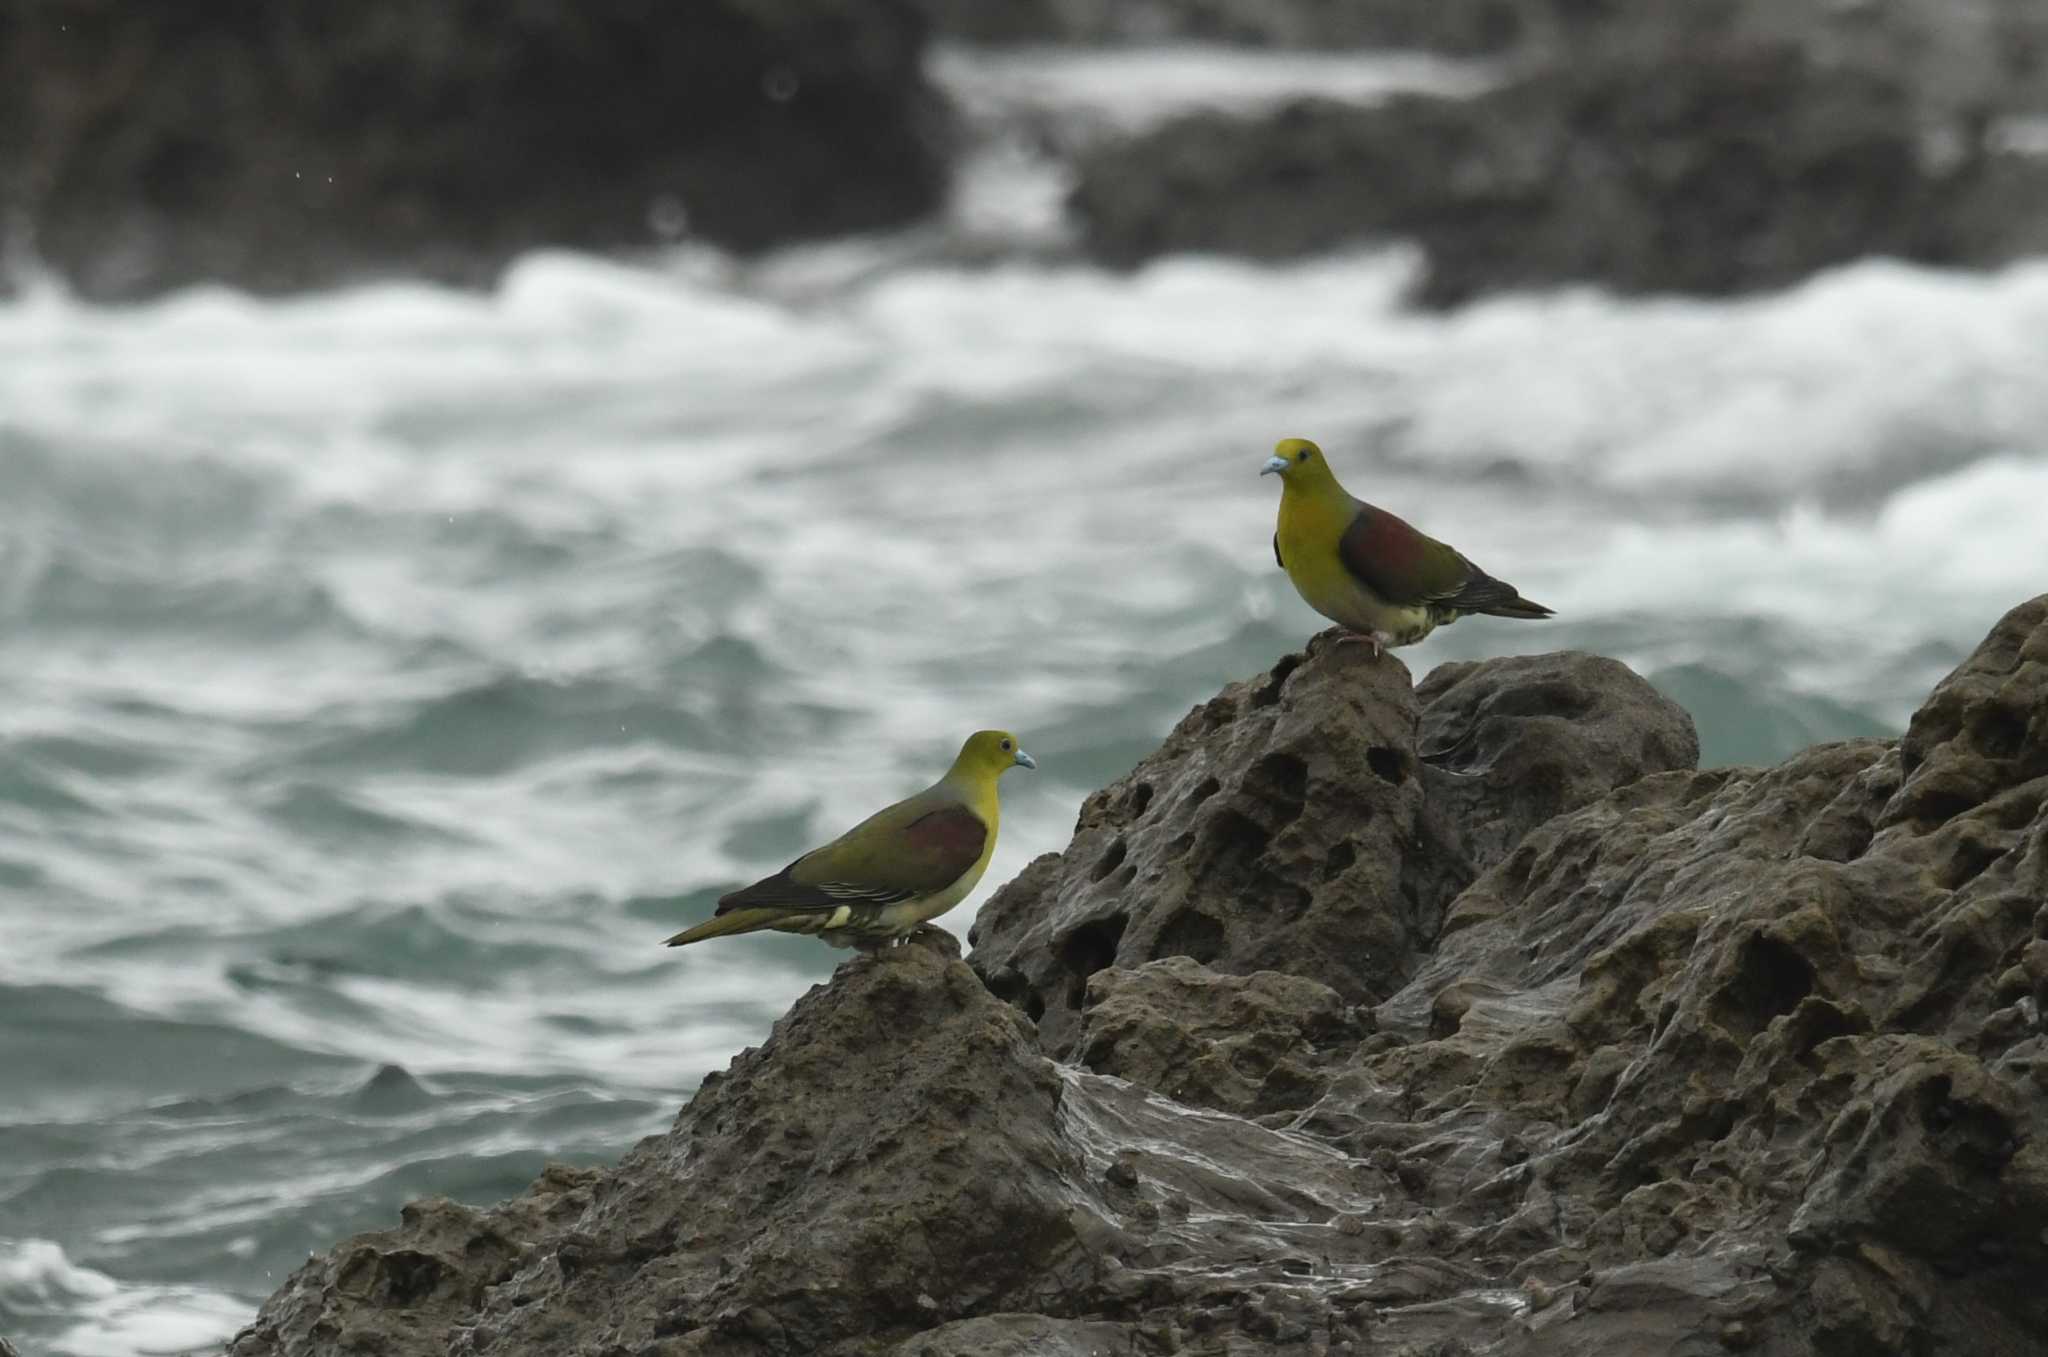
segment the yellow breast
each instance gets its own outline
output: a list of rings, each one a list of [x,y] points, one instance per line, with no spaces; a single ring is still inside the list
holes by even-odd
[[[1430,626],[1428,609],[1396,606],[1373,593],[1345,566],[1338,550],[1341,539],[1358,512],[1348,496],[1297,492],[1291,484],[1283,492],[1277,520],[1277,542],[1283,566],[1300,596],[1318,613],[1356,632],[1408,636],[1426,633]]]

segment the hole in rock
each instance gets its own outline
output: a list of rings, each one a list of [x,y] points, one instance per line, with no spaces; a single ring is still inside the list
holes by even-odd
[[[2017,754],[2026,740],[2027,721],[2024,714],[2004,707],[1994,707],[1979,711],[1970,724],[1970,732],[1977,749],[1988,757],[2004,759]]]
[[[383,1303],[399,1308],[423,1298],[432,1292],[448,1272],[444,1264],[432,1255],[412,1250],[397,1250],[383,1256],[379,1268]]]
[[[1066,998],[1067,1008],[1078,1010],[1082,1005],[1089,976],[1113,964],[1129,918],[1121,913],[1085,923],[1074,929],[1059,945],[1058,952],[1061,963],[1069,975]]]
[[[2013,1124],[2002,1112],[1968,1097],[1956,1098],[1953,1082],[1947,1075],[1930,1078],[1915,1093],[1921,1125],[1961,1166],[1988,1174],[1996,1174],[2018,1148]]]
[[[1222,953],[1225,937],[1224,927],[1219,921],[1195,909],[1183,908],[1174,914],[1159,931],[1153,951],[1154,958],[1183,954],[1203,964],[1213,963]]]
[[[1192,811],[1220,791],[1221,784],[1214,776],[1207,776],[1191,792],[1185,804],[1185,809]]]
[[[1813,966],[1791,946],[1757,932],[1742,944],[1737,960],[1736,973],[1720,993],[1719,1016],[1723,1027],[1745,1038],[1762,1030],[1771,1020],[1794,1009],[1814,988]]]
[[[1307,765],[1297,756],[1283,752],[1274,752],[1261,758],[1248,770],[1243,783],[1245,790],[1274,805],[1278,811],[1278,825],[1285,825],[1299,816],[1305,804],[1308,775]]]
[[[1117,870],[1123,863],[1127,854],[1127,845],[1125,839],[1120,835],[1111,844],[1090,872],[1091,881],[1100,882]]]
[[[1322,880],[1327,881],[1332,880],[1346,871],[1356,862],[1356,848],[1352,840],[1344,840],[1336,845],[1327,856],[1322,869]]]
[[[1124,812],[1133,821],[1139,819],[1148,808],[1155,791],[1149,782],[1138,782],[1127,794],[1124,804]]]
[[[1382,780],[1397,786],[1405,782],[1407,775],[1405,760],[1400,752],[1390,747],[1376,746],[1369,748],[1366,758],[1371,771]]]
[[[1211,818],[1204,833],[1205,856],[1211,866],[1247,865],[1256,859],[1267,847],[1270,837],[1263,827],[1235,809],[1224,808]]]
[[[1250,705],[1255,708],[1269,707],[1277,702],[1287,679],[1300,664],[1301,656],[1290,655],[1283,658],[1274,665],[1266,682],[1253,692],[1250,698]]]

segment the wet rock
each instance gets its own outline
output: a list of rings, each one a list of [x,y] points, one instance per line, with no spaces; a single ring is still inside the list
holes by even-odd
[[[1083,804],[1074,840],[1063,854],[1041,859],[984,905],[970,933],[975,969],[1037,1022],[1048,1049],[1064,1056],[1079,1039],[1090,978],[1110,966],[1131,969],[1162,957],[1184,956],[1230,975],[1273,969],[1316,980],[1347,1002],[1378,1002],[1405,982],[1442,926],[1444,909],[1463,886],[1501,857],[1532,824],[1645,774],[1690,765],[1698,755],[1690,718],[1614,662],[1577,654],[1449,668],[1415,691],[1400,660],[1332,643],[1328,633],[1260,678],[1234,685],[1185,717],[1158,752]]]
[[[388,272],[485,281],[516,252],[545,245],[600,249],[653,244],[683,233],[737,250],[904,223],[936,207],[945,186],[935,95],[922,76],[923,22],[901,1],[706,0],[685,6],[461,3],[425,7],[382,0],[336,7],[303,2],[190,9],[53,0],[0,13],[0,210],[14,252],[31,251],[90,299],[127,299],[202,280],[273,293]]]
[[[1106,1354],[1143,1353],[1172,1350],[1151,1345],[1134,1325],[1081,1320],[1065,1320],[1036,1315],[996,1315],[950,1323],[907,1340],[890,1350],[890,1357],[1102,1357]]]
[[[707,1081],[668,1134],[645,1141],[611,1170],[553,1170],[525,1196],[486,1211],[434,1200],[408,1207],[397,1229],[352,1238],[295,1273],[229,1347],[235,1357],[342,1352],[575,1355],[651,1350],[779,1356],[1069,1351],[1174,1352],[1176,1325],[1247,1325],[1302,1357],[1347,1328],[1348,1306],[1323,1277],[1370,1275],[1374,1239],[1336,1233],[1332,1215],[1369,1207],[1369,1188],[1343,1153],[1218,1113],[1192,1111],[1119,1080],[1055,1065],[1037,1052],[1029,1025],[958,963],[929,948],[909,947],[849,965],[797,1003],[766,1043]]]
[[[1028,1025],[989,996],[965,966],[919,946],[844,969],[837,982],[800,1000],[764,1048],[743,1053],[726,1074],[709,1079],[668,1134],[642,1143],[616,1169],[577,1183],[569,1209],[541,1210],[524,1198],[486,1213],[450,1207],[346,1244],[298,1272],[231,1349],[238,1354],[316,1352],[377,1341],[393,1352],[564,1352],[602,1332],[630,1345],[687,1335],[703,1351],[823,1352],[854,1337],[906,1336],[978,1310],[1050,1308],[1097,1272],[1113,1230],[1072,1205],[1066,1185],[1087,1178],[1083,1157],[1060,1132],[1061,1077],[1033,1048]]]
[[[1699,760],[1699,739],[1691,717],[1616,661],[1602,657],[1555,653],[1440,665],[1416,689],[1422,712],[1417,754],[1431,812],[1446,822],[1436,837],[1461,839],[1476,871],[1501,861],[1530,829],[1654,772],[1693,768]]]
[[[425,1353],[471,1315],[486,1289],[508,1281],[543,1232],[567,1230],[587,1207],[599,1173],[552,1165],[524,1195],[486,1211],[432,1197],[406,1205],[396,1229],[357,1236],[308,1261],[264,1306],[255,1324],[234,1338],[231,1353],[310,1353],[343,1350]]]
[[[407,1070],[397,1064],[384,1064],[353,1095],[352,1101],[357,1111],[379,1116],[401,1115],[431,1105],[435,1100],[434,1094]]]
[[[1571,655],[1446,668],[1412,691],[1399,664],[1317,646],[1194,711],[1154,758],[1089,802],[1068,853],[1034,864],[972,956],[991,980],[929,946],[848,963],[613,1170],[553,1171],[525,1196],[488,1211],[431,1201],[307,1264],[234,1342],[236,1356],[341,1351],[601,1355],[660,1351],[731,1356],[1014,1353],[1484,1353],[1531,1357],[1647,1352],[2020,1357],[2048,1347],[2048,1046],[2037,996],[2048,940],[2048,595],[2016,608],[1922,706],[1904,738],[1819,745],[1773,768],[1651,769],[1688,751],[1686,733],[1619,667]],[[1116,952],[1125,939],[1160,936],[1146,912],[1157,896],[1215,912],[1226,941],[1258,888],[1283,893],[1302,847],[1358,821],[1404,818],[1371,883],[1451,889],[1440,932],[1415,936],[1411,970],[1363,1019],[1308,930],[1270,966]],[[1113,898],[1130,920],[1058,1022],[1032,976],[1067,984],[1072,931]],[[1217,885],[1179,864],[1224,813],[1278,828],[1254,863],[1209,857]],[[1500,821],[1486,833],[1436,825],[1433,771],[1477,789],[1455,819]],[[1514,776],[1531,777],[1536,806],[1512,808]],[[1552,757],[1578,747],[1587,781]],[[1399,894],[1362,908],[1423,909]]]
[[[1654,776],[1539,828],[1452,907],[1443,942],[1413,983],[1377,1010],[1383,1028],[1418,1040],[1359,1060],[1357,1078],[1339,1075],[1308,1121],[1340,1143],[1403,1138],[1384,1119],[1389,1106],[1421,1109],[1414,1132],[1465,1127],[1467,1140],[1513,1133],[1525,1158],[1500,1200],[1534,1249],[1590,1239],[1597,1253],[1667,1256],[1692,1268],[1753,1251],[1724,1281],[1741,1282],[1743,1341],[1777,1351],[2025,1352],[2048,1336],[2048,1308],[2021,1279],[2048,1262],[2048,1198],[2033,1146],[2048,1110],[2033,1074],[2038,1026],[1997,1022],[1997,978],[2023,961],[2039,930],[2048,876],[2048,731],[2034,717],[2048,701],[2048,597],[2015,609],[1917,714],[1907,739],[1818,746],[1776,768]],[[1453,1201],[1481,1197],[1504,1176],[1479,1164],[1451,1183]],[[1469,993],[1445,1031],[1443,993]]]
[[[1129,970],[1111,968],[1097,972],[1089,981],[1076,1060],[1082,1067],[1137,1082],[1189,1105],[1216,1108],[1248,1116],[1299,1108],[1315,1101],[1327,1079],[1323,1069],[1338,1052],[1348,1052],[1371,1026],[1333,990],[1306,978],[1268,971],[1239,976],[1220,974],[1186,957],[1176,955]]]

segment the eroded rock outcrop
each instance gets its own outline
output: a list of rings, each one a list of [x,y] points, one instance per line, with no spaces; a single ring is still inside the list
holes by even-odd
[[[1905,738],[1820,745],[1774,768],[1691,769],[1688,727],[1620,666],[1569,654],[1445,667],[1412,692],[1398,663],[1321,645],[1194,711],[1157,754],[1085,807],[1074,844],[1007,887],[973,960],[1009,1003],[942,947],[915,946],[845,966],[613,1170],[552,1170],[524,1197],[491,1210],[417,1203],[394,1230],[351,1240],[296,1273],[234,1345],[234,1353],[765,1354],[1508,1354],[2031,1355],[2048,1339],[2048,1035],[2048,595],[2015,609],[1917,713]],[[1191,909],[1214,921],[1206,960],[1175,949],[1163,922]],[[1397,922],[1345,939],[1337,922],[1375,900]],[[1402,967],[1323,951],[1404,947]],[[1347,837],[1361,847],[1342,871],[1321,871]],[[1114,908],[1127,916],[1115,938],[1093,928]],[[1074,935],[1101,941],[1077,969]]]
[[[1322,982],[1347,1002],[1378,1002],[1405,983],[1438,934],[1445,905],[1534,825],[1644,775],[1696,763],[1699,745],[1689,717],[1620,664],[1588,655],[1549,655],[1446,668],[1416,691],[1403,663],[1326,635],[1258,679],[1233,685],[1186,717],[1158,750],[1123,779],[1086,800],[1070,847],[1036,861],[983,905],[971,932],[975,966],[994,990],[1030,1012],[1050,1052],[1066,1056],[1078,1039],[1089,978],[1104,968],[1183,955],[1225,972],[1282,971]]]

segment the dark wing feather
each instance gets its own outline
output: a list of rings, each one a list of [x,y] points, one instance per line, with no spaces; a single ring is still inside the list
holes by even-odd
[[[811,884],[797,881],[791,871],[804,860],[800,858],[777,873],[742,889],[727,894],[718,901],[714,915],[723,915],[738,909],[773,908],[795,912],[828,911],[853,901],[833,894],[834,883]],[[878,903],[889,903],[909,897],[903,893],[896,893]]]
[[[1278,532],[1273,535],[1272,544],[1276,563],[1282,570],[1286,568],[1281,552]]]
[[[1461,611],[1482,613],[1505,607],[1521,606],[1537,609],[1537,615],[1546,615],[1549,610],[1523,601],[1515,587],[1493,577],[1467,562],[1471,575],[1464,586],[1456,593],[1440,601],[1440,605]]]

